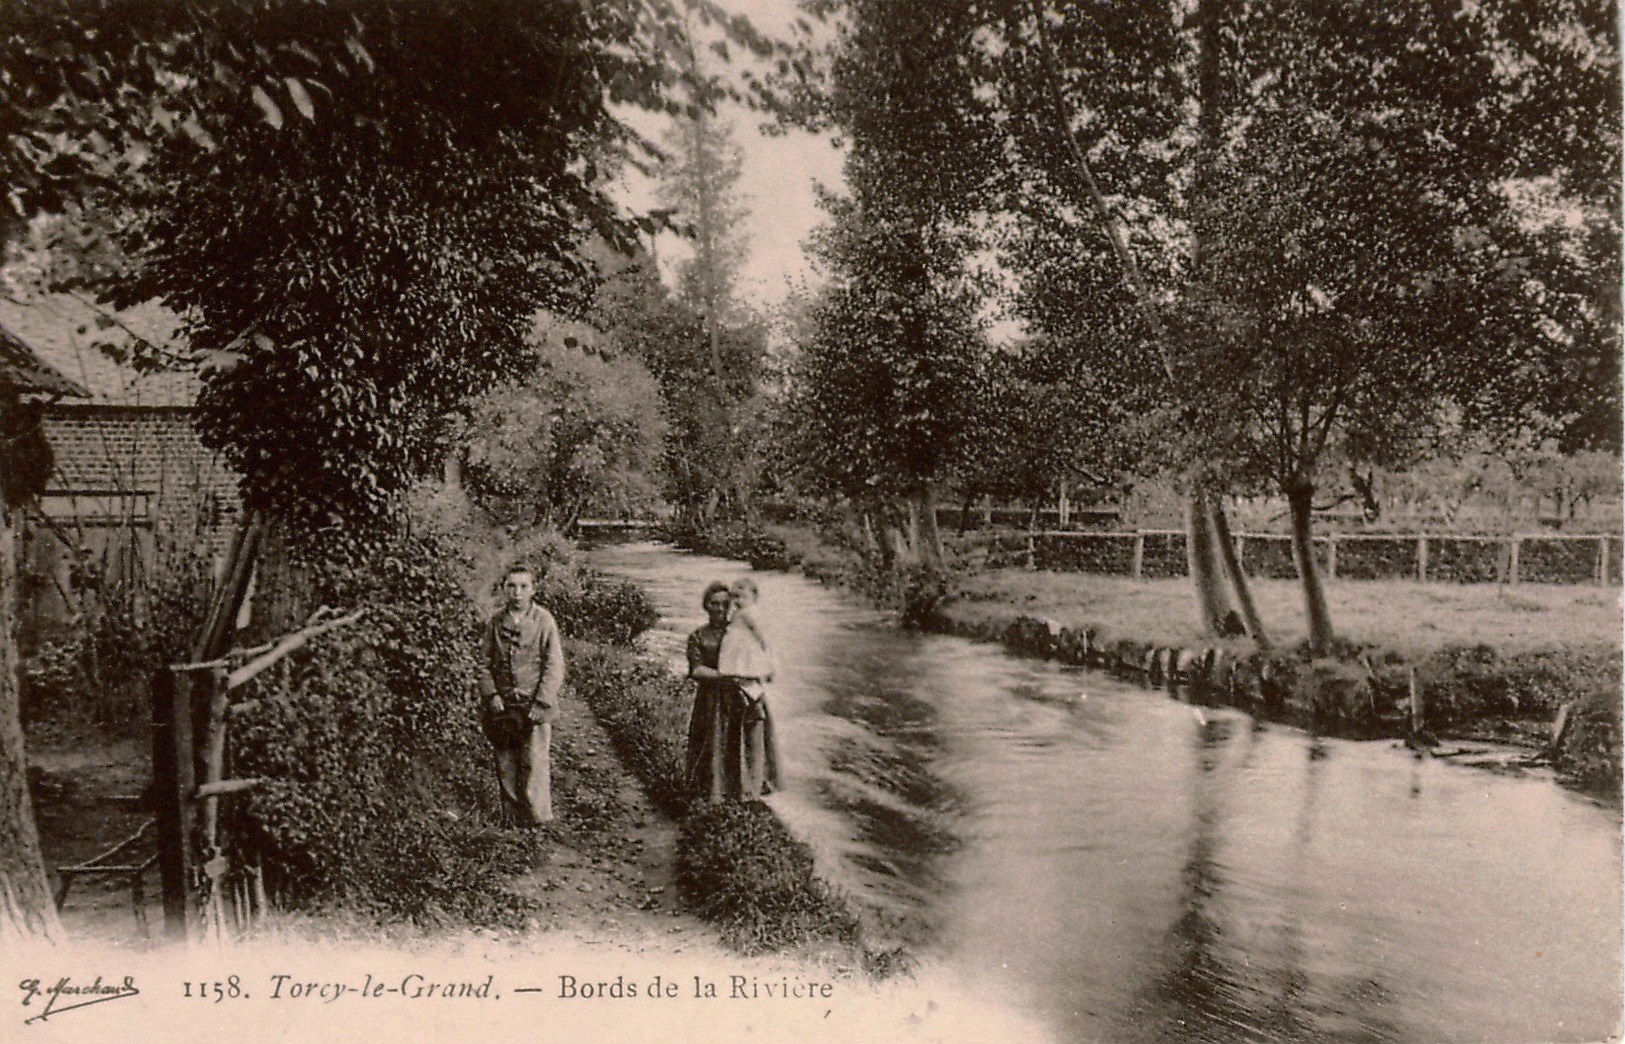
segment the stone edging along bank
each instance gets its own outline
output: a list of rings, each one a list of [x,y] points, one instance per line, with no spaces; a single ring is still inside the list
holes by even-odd
[[[1030,614],[978,624],[938,611],[925,620],[926,630],[1000,644],[1012,652],[1088,667],[1172,692],[1182,689],[1192,703],[1224,705],[1321,734],[1356,739],[1403,737],[1418,749],[1436,744],[1438,735],[1510,742],[1533,750],[1525,764],[1550,763],[1565,784],[1619,801],[1621,789],[1620,675],[1617,659],[1599,664],[1559,651],[1502,661],[1486,646],[1448,649],[1421,665],[1409,664],[1395,654],[1370,649],[1354,659],[1307,659],[1295,653],[1262,654],[1250,642],[1233,640],[1176,648],[1127,639],[1105,640],[1095,628],[1069,628]]]

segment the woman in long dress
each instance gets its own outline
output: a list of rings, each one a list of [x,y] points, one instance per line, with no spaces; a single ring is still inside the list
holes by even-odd
[[[778,770],[772,719],[764,701],[753,706],[740,690],[741,676],[724,674],[719,669],[722,647],[734,605],[728,586],[720,581],[706,587],[702,600],[708,623],[690,634],[687,644],[688,675],[696,681],[696,695],[689,727],[686,772],[689,792],[699,799],[715,802],[726,800],[752,800],[779,787]]]

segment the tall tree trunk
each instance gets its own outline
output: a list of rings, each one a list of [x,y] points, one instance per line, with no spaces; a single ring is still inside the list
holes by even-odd
[[[1324,655],[1330,651],[1334,638],[1334,632],[1319,570],[1313,554],[1312,535],[1312,503],[1314,488],[1308,481],[1299,479],[1286,490],[1291,511],[1293,554],[1302,588],[1309,627],[1310,652],[1315,655]]]
[[[935,485],[927,482],[916,495],[914,510],[918,519],[919,540],[918,545],[918,556],[921,564],[933,569],[941,568],[945,555],[937,517],[937,497]]]
[[[12,950],[21,942],[58,941],[64,937],[44,868],[27,779],[27,759],[21,723],[15,635],[17,587],[14,518],[11,508],[0,502],[0,950]],[[0,410],[16,408],[16,400],[13,392]]]
[[[1210,522],[1208,495],[1199,489],[1192,491],[1187,500],[1187,562],[1195,593],[1204,633],[1215,637],[1222,633],[1224,623],[1234,609],[1228,598],[1216,553]]]
[[[1268,651],[1270,644],[1250,589],[1250,583],[1243,569],[1228,522],[1227,512],[1222,501],[1215,497],[1208,500],[1208,526],[1241,611],[1243,623],[1249,635],[1261,650]]]

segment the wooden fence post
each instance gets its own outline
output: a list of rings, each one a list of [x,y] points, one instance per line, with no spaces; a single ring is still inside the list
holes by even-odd
[[[1514,584],[1519,583],[1519,555],[1521,544],[1521,537],[1513,536],[1509,539],[1509,554],[1507,583]]]
[[[188,940],[195,918],[190,895],[195,866],[192,841],[194,821],[194,750],[190,679],[160,667],[152,680],[152,746],[156,829],[166,935],[175,941]]]
[[[1427,535],[1418,533],[1417,540],[1417,579],[1425,583],[1428,578],[1428,550]]]
[[[1144,553],[1145,535],[1143,531],[1137,530],[1134,535],[1131,568],[1131,577],[1136,580],[1142,579]]]
[[[1606,585],[1607,581],[1609,548],[1609,538],[1605,535],[1598,535],[1598,551],[1597,562],[1594,580],[1599,585]]]
[[[1326,573],[1327,579],[1335,579],[1337,575],[1337,557],[1338,541],[1335,534],[1328,534],[1326,538],[1327,546]]]

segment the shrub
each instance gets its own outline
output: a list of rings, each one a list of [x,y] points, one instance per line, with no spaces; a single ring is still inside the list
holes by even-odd
[[[700,527],[684,525],[668,527],[663,535],[673,543],[688,550],[747,562],[757,569],[789,570],[796,568],[800,559],[790,551],[784,540],[762,530],[737,524]]]
[[[1563,780],[1573,786],[1613,796],[1617,800],[1621,792],[1621,746],[1622,740],[1621,703],[1617,687],[1595,689],[1577,705],[1564,742],[1554,756],[1554,766]]]
[[[771,811],[756,801],[701,806],[683,823],[677,862],[677,880],[681,895],[704,917],[719,925],[726,940],[747,952],[781,949],[824,938],[852,943],[858,936],[858,921],[814,872],[810,848],[794,838]]]
[[[1617,696],[1620,686],[1620,666],[1617,653],[1602,649],[1566,649],[1526,652],[1503,657],[1489,645],[1448,645],[1427,656],[1416,668],[1426,692],[1429,724],[1440,725],[1489,716],[1550,720],[1564,702],[1599,691],[1611,691]]]
[[[72,715],[77,720],[102,725],[123,725],[148,719],[148,680],[161,665],[184,660],[205,609],[212,568],[207,547],[188,533],[159,528],[151,557],[132,569],[140,549],[133,540],[125,549],[111,544],[99,554],[82,547],[71,554],[66,593],[71,615],[63,622],[20,629],[20,709],[25,720]]]
[[[1336,545],[1337,575],[1342,578],[1374,580],[1417,577],[1418,565],[1418,543],[1412,537],[1361,536],[1341,538]]]
[[[451,568],[452,549],[438,539],[419,536],[389,546],[360,567],[316,569],[313,592],[324,604],[368,606],[362,621],[324,637],[254,683],[257,701],[233,722],[234,773],[271,781],[253,793],[237,825],[259,851],[269,886],[293,902],[340,898],[392,915],[431,921],[450,916],[511,924],[524,902],[504,888],[502,876],[521,868],[526,840],[495,831],[496,798],[487,745],[476,727],[472,689],[476,669],[478,617]]]
[[[537,600],[550,609],[563,633],[569,637],[630,647],[636,638],[659,622],[659,613],[645,592],[635,584],[605,577],[573,563],[568,569],[551,568],[539,585]]]

